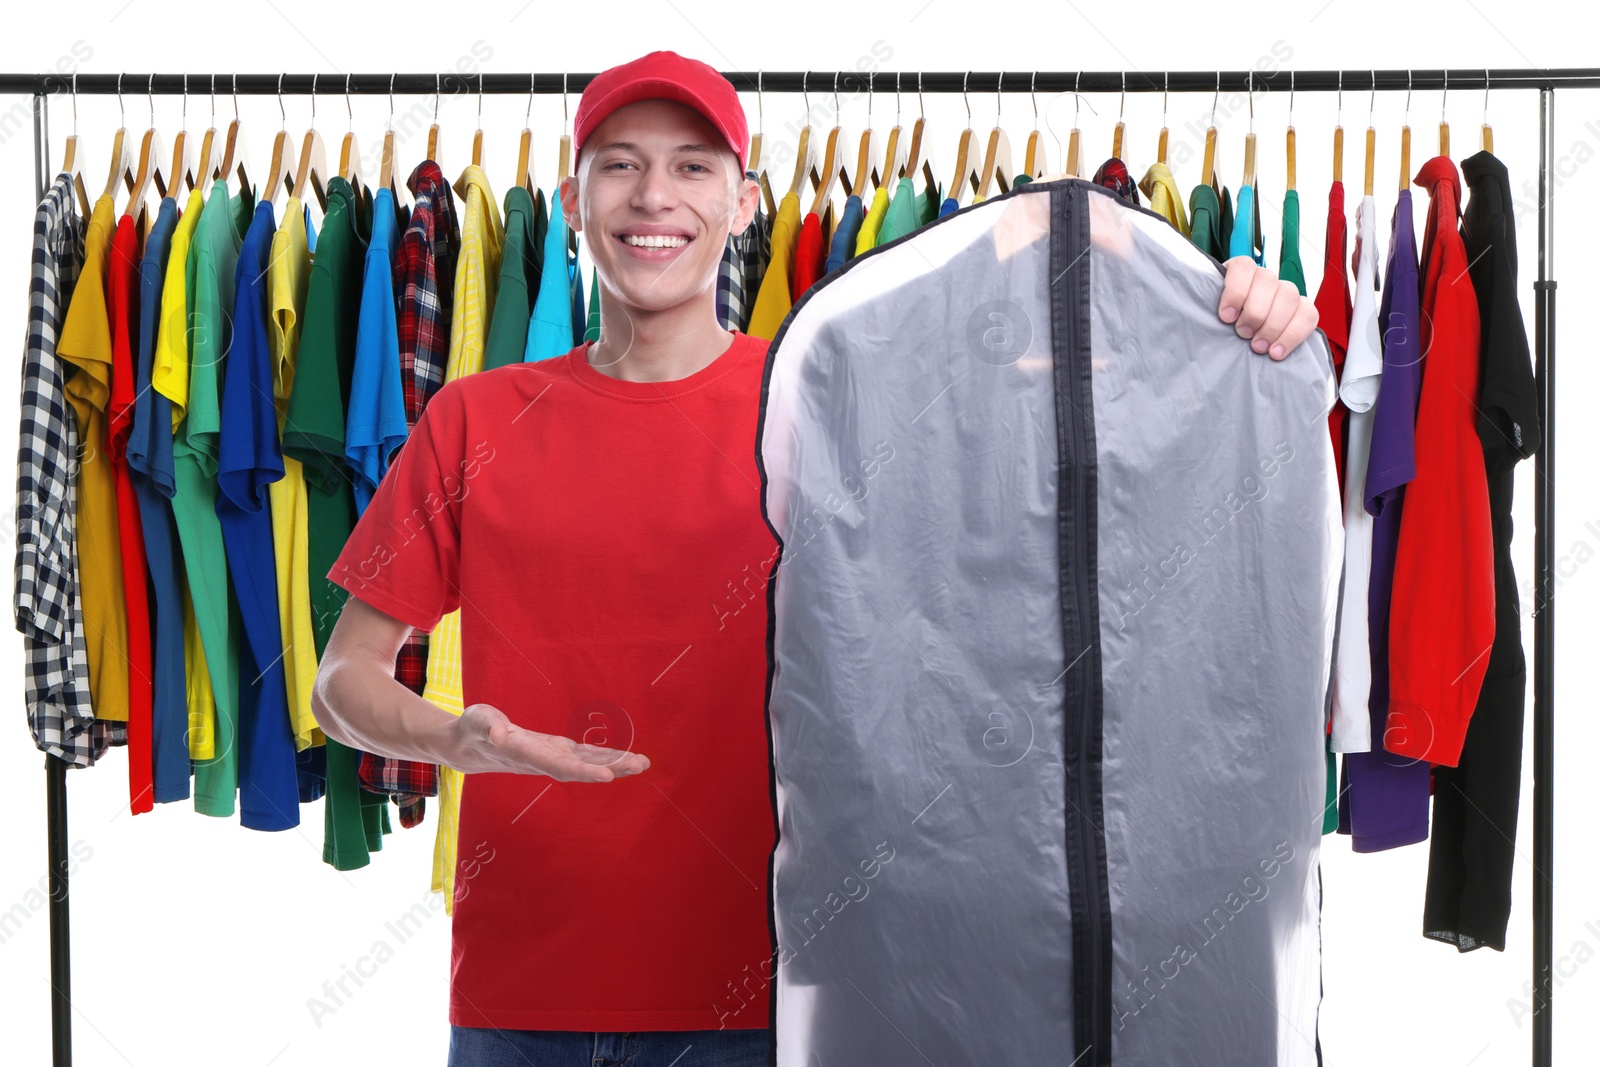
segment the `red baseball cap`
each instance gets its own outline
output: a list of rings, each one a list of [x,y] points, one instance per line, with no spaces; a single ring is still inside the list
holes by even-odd
[[[583,90],[574,120],[573,143],[576,153],[592,130],[611,113],[628,104],[649,99],[669,99],[697,110],[721,133],[739,161],[740,176],[745,169],[748,149],[748,126],[744,107],[731,83],[717,70],[699,61],[663,49],[599,73]]]

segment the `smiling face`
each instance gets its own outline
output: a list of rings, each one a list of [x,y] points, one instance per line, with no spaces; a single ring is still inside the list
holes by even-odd
[[[561,194],[569,222],[586,234],[589,252],[603,286],[626,306],[660,312],[701,297],[714,306],[715,280],[728,234],[742,232],[755,212],[759,188],[739,173],[737,157],[711,123],[693,108],[671,101],[655,99],[631,103],[609,114],[587,137],[581,151],[575,192],[570,181]]]

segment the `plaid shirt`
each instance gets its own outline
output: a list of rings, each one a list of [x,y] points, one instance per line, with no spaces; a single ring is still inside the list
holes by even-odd
[[[758,201],[757,211],[749,225],[741,234],[730,237],[719,272],[718,287],[718,311],[724,328],[747,332],[751,313],[771,256],[772,219],[762,211]],[[731,275],[727,284],[729,294],[724,304],[724,274]],[[755,171],[746,171],[746,177],[755,181]],[[737,285],[737,304],[733,294]]]
[[[92,766],[110,745],[127,745],[126,723],[93,718],[86,646],[81,618],[81,590],[76,549],[76,492],[71,472],[79,454],[78,428],[65,400],[65,368],[56,354],[56,341],[84,259],[85,222],[76,212],[70,179],[63,173],[57,179],[38,208],[35,221],[27,337],[23,361],[18,459],[14,607],[16,629],[24,635],[26,714],[38,748],[77,766]]]
[[[746,315],[746,301],[743,283],[741,258],[733,237],[730,233],[726,240],[724,251],[718,269],[716,307],[718,319],[724,329],[738,329],[739,320]]]
[[[409,429],[414,427],[427,403],[443,383],[449,353],[454,279],[461,238],[452,191],[436,161],[425,160],[414,169],[407,182],[415,201],[407,227],[401,237],[392,277],[398,301],[398,327],[402,384]],[[402,827],[414,827],[423,820],[426,796],[437,796],[438,768],[434,764],[390,758],[363,752],[359,761],[359,779],[368,790],[394,795],[399,806]],[[419,696],[423,694],[428,656],[428,634],[414,629],[397,655],[395,677]]]

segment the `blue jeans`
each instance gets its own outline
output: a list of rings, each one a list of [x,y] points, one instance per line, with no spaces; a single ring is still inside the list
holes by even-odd
[[[513,1030],[451,1026],[447,1067],[768,1067],[769,1032],[766,1028],[615,1033]]]

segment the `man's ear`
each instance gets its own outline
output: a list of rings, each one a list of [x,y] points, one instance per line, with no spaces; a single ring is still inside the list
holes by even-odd
[[[578,178],[575,174],[563,180],[558,191],[560,206],[569,227],[575,231],[581,231],[581,220],[578,208]]]
[[[758,183],[742,176],[742,172],[735,184],[735,196],[731,206],[730,233],[734,235],[742,234],[750,224],[759,208],[760,200],[760,187]]]

